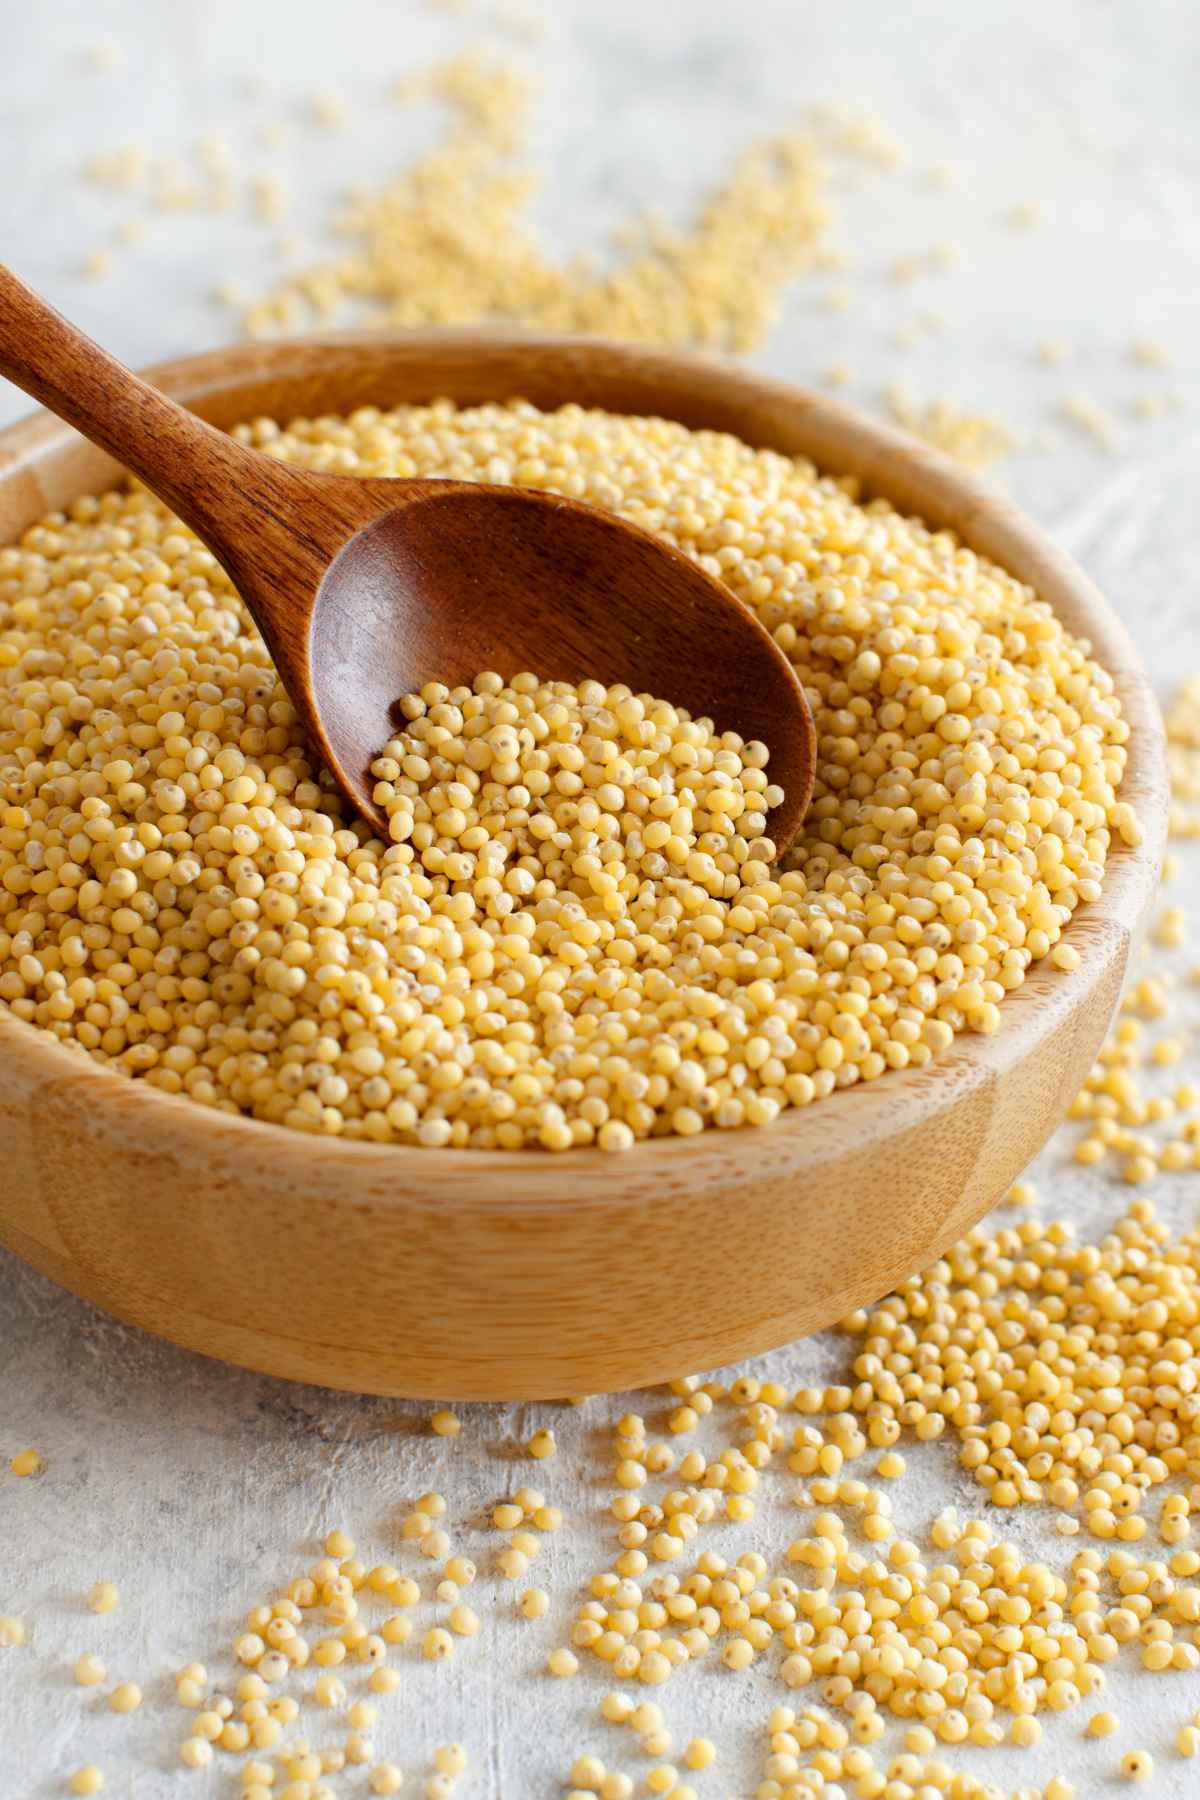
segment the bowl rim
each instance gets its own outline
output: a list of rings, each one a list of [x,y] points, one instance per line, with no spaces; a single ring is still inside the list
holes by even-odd
[[[1100,900],[1077,909],[1063,935],[1081,957],[1069,975],[1041,961],[1003,1003],[1001,1027],[989,1037],[964,1032],[923,1070],[893,1070],[801,1109],[789,1109],[768,1127],[643,1140],[617,1157],[588,1146],[566,1152],[430,1149],[328,1136],[205,1107],[135,1080],[48,1036],[0,1006],[0,1049],[11,1040],[36,1085],[69,1080],[79,1100],[82,1083],[93,1084],[93,1104],[156,1108],[161,1126],[198,1139],[213,1125],[271,1158],[306,1166],[315,1152],[372,1176],[403,1166],[404,1184],[507,1177],[495,1193],[508,1205],[542,1205],[552,1187],[556,1204],[593,1202],[644,1177],[679,1175],[702,1147],[717,1178],[748,1153],[787,1148],[787,1166],[798,1173],[843,1156],[848,1136],[862,1147],[897,1135],[1028,1057],[1111,965],[1115,942],[1138,933],[1153,898],[1166,837],[1167,789],[1164,736],[1157,701],[1125,626],[1073,558],[999,492],[934,448],[835,399],[703,352],[660,349],[602,338],[526,332],[514,327],[331,332],[234,345],[153,364],[140,373],[202,410],[229,389],[256,377],[287,378],[289,357],[391,346],[414,354],[511,348],[526,357],[602,357],[608,367],[644,370],[701,387],[716,382],[765,408],[787,405],[806,428],[840,446],[867,496],[885,499],[904,514],[921,516],[921,507],[888,491],[900,468],[960,515],[952,530],[970,548],[983,536],[994,546],[980,553],[1003,562],[1002,548],[1040,572],[1033,584],[1056,612],[1078,610],[1087,627],[1069,626],[1113,677],[1131,732],[1122,792],[1138,809],[1144,835],[1141,845],[1112,847]],[[0,487],[78,438],[72,428],[41,409],[0,430]],[[843,474],[838,459],[811,454],[822,473]],[[563,1196],[563,1177],[573,1172],[581,1180]],[[513,1176],[525,1178],[527,1192],[514,1193]]]

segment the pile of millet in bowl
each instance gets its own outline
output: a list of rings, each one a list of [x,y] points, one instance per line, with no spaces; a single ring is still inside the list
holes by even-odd
[[[692,554],[758,614],[802,675],[818,743],[813,805],[793,847],[776,863],[767,754],[656,698],[590,681],[568,689],[526,671],[483,672],[471,688],[429,687],[404,702],[405,727],[374,765],[392,841],[352,817],[306,742],[256,629],[214,557],[140,486],[79,500],[0,552],[0,999],[15,1016],[141,1081],[212,1107],[318,1133],[423,1147],[623,1150],[648,1137],[763,1124],[847,1086],[930,1061],[961,1032],[995,1032],[1004,999],[1044,957],[1068,972],[1079,957],[1061,935],[1077,905],[1098,898],[1110,846],[1140,837],[1134,810],[1118,798],[1129,734],[1111,680],[1030,589],[955,540],[797,459],[668,421],[517,402],[461,409],[448,402],[239,429],[267,453],[333,472],[488,480],[548,489],[610,509]]]

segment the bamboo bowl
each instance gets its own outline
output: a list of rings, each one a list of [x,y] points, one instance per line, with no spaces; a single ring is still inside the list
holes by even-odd
[[[650,1142],[625,1155],[431,1151],[324,1140],[210,1111],[132,1081],[57,1045],[0,1009],[0,1241],[64,1286],[123,1319],[207,1355],[290,1378],[380,1394],[487,1399],[546,1398],[635,1386],[740,1359],[826,1325],[936,1258],[993,1204],[1057,1126],[1098,1051],[1118,998],[1129,951],[1152,899],[1165,831],[1167,783],[1157,707],[1124,629],[1083,574],[1013,507],[936,453],[829,400],[711,360],[607,343],[477,331],[330,337],[228,349],[151,370],[151,379],[221,426],[261,414],[285,417],[448,396],[467,403],[521,396],[548,408],[569,400],[731,431],[753,444],[804,455],[960,537],[1034,586],[1113,674],[1133,733],[1125,791],[1144,819],[1145,843],[1113,852],[1101,900],[1077,913],[1066,935],[1083,960],[1069,976],[1042,965],[1004,1005],[998,1033],[961,1040],[925,1070],[891,1073],[760,1129]],[[0,545],[48,511],[114,482],[117,465],[41,414],[0,434]]]

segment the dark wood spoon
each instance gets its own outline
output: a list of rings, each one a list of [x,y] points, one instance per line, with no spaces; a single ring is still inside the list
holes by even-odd
[[[387,826],[372,796],[371,763],[398,727],[397,700],[432,679],[459,686],[487,668],[509,677],[524,669],[553,680],[624,682],[768,745],[771,775],[786,795],[767,826],[781,853],[795,835],[811,799],[816,739],[802,685],[787,658],[749,610],[684,554],[613,515],[547,492],[447,480],[359,479],[291,466],[237,442],[146,383],[80,332],[0,264],[0,371],[132,470],[196,532],[230,576],[263,635],[291,701],[343,793],[376,830]]]

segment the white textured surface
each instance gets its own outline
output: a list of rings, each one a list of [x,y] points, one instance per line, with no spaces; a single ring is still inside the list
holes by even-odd
[[[641,202],[682,211],[742,143],[820,100],[850,100],[885,119],[909,151],[899,171],[840,175],[835,190],[854,306],[833,314],[821,299],[841,277],[807,283],[793,294],[761,365],[804,381],[842,360],[857,372],[849,397],[873,401],[888,380],[998,414],[1030,437],[1072,391],[1109,405],[1123,420],[1116,456],[1057,426],[1058,448],[1018,454],[1001,473],[1018,498],[1085,562],[1129,621],[1163,687],[1200,662],[1197,495],[1200,478],[1198,19],[1185,1],[855,0],[824,10],[786,0],[734,7],[712,0],[559,0],[536,58],[544,78],[536,154],[552,173],[538,206],[550,241],[589,243]],[[555,1794],[580,1748],[644,1773],[628,1734],[598,1722],[599,1673],[556,1684],[539,1672],[585,1577],[612,1555],[605,1428],[624,1405],[595,1399],[580,1410],[463,1408],[464,1435],[450,1445],[421,1434],[426,1409],[300,1389],[206,1363],[119,1327],[0,1254],[0,1608],[25,1615],[31,1644],[0,1654],[0,1797],[62,1795],[68,1771],[88,1759],[107,1769],[107,1793],[141,1799],[236,1792],[231,1766],[192,1775],[175,1761],[183,1724],[167,1675],[194,1657],[226,1679],[223,1651],[242,1612],[312,1559],[314,1534],[344,1522],[372,1560],[395,1557],[398,1508],[431,1485],[449,1495],[455,1546],[483,1558],[482,1507],[522,1479],[544,1485],[569,1518],[530,1573],[555,1596],[550,1619],[531,1625],[512,1616],[512,1590],[488,1577],[472,1593],[485,1628],[442,1668],[401,1651],[402,1689],[380,1703],[379,1750],[422,1772],[435,1743],[461,1737],[473,1752],[463,1800],[535,1800]],[[228,319],[207,298],[216,280],[271,278],[270,237],[241,217],[159,216],[144,246],[118,251],[112,279],[89,286],[76,271],[131,206],[75,179],[86,153],[133,139],[167,154],[216,128],[306,197],[293,218],[314,231],[338,188],[398,163],[424,132],[385,101],[394,76],[474,40],[484,7],[456,18],[404,0],[340,0],[335,8],[226,0],[102,0],[31,8],[0,0],[0,239],[7,259],[116,350],[136,363],[218,342]],[[1196,1779],[1170,1749],[1175,1727],[1200,1706],[1200,1677],[1133,1671],[1115,1678],[1112,1703],[1128,1727],[1114,1746],[1080,1740],[1081,1712],[1048,1721],[1044,1753],[996,1752],[971,1764],[1006,1789],[1067,1770],[1084,1796],[1107,1791],[1120,1751],[1140,1742],[1156,1754],[1155,1795],[1195,1795]],[[721,1763],[695,1783],[711,1799],[753,1792],[767,1713],[784,1695],[765,1660],[740,1678],[712,1666],[688,1668],[660,1693],[678,1743],[703,1730],[721,1745]],[[1045,1204],[1097,1233],[1121,1210],[1128,1191],[1067,1161],[1061,1143],[1040,1160]],[[914,1536],[944,1504],[979,1505],[947,1443],[911,1460],[895,1509]],[[147,1691],[142,1712],[123,1720],[70,1681],[69,1664],[86,1648]],[[723,1530],[716,1542],[778,1556],[795,1530],[775,1476],[755,1527]],[[796,1346],[761,1365],[786,1381],[830,1378],[845,1349],[831,1338]],[[948,240],[962,251],[955,270],[902,287],[886,278],[893,259]],[[352,126],[330,137],[300,123],[304,95],[331,86],[351,100]],[[1200,1176],[1165,1177],[1156,1196],[1171,1219],[1191,1222]],[[903,352],[889,341],[896,327],[937,306],[950,328]],[[561,1449],[545,1466],[514,1459],[529,1431],[552,1420]],[[1137,394],[1178,393],[1182,408],[1151,425],[1124,417]],[[1003,1529],[1060,1557],[1069,1548],[1039,1521],[1005,1514]],[[1174,358],[1166,374],[1135,367],[1128,348],[1137,336],[1161,338]],[[122,1610],[97,1620],[81,1597],[99,1576],[121,1584]],[[7,1456],[29,1442],[44,1451],[47,1474],[23,1483],[6,1474]],[[83,53],[102,41],[125,46],[121,71],[88,73]],[[265,116],[294,121],[283,149],[253,149]],[[1039,230],[1014,231],[1005,213],[1033,197],[1045,208]],[[1054,336],[1072,349],[1064,368],[1039,367],[1033,347]],[[924,173],[941,162],[956,167],[958,186],[936,193]],[[332,1719],[307,1709],[303,1726],[317,1743],[332,1737]],[[0,421],[25,411],[22,397],[0,384]]]

